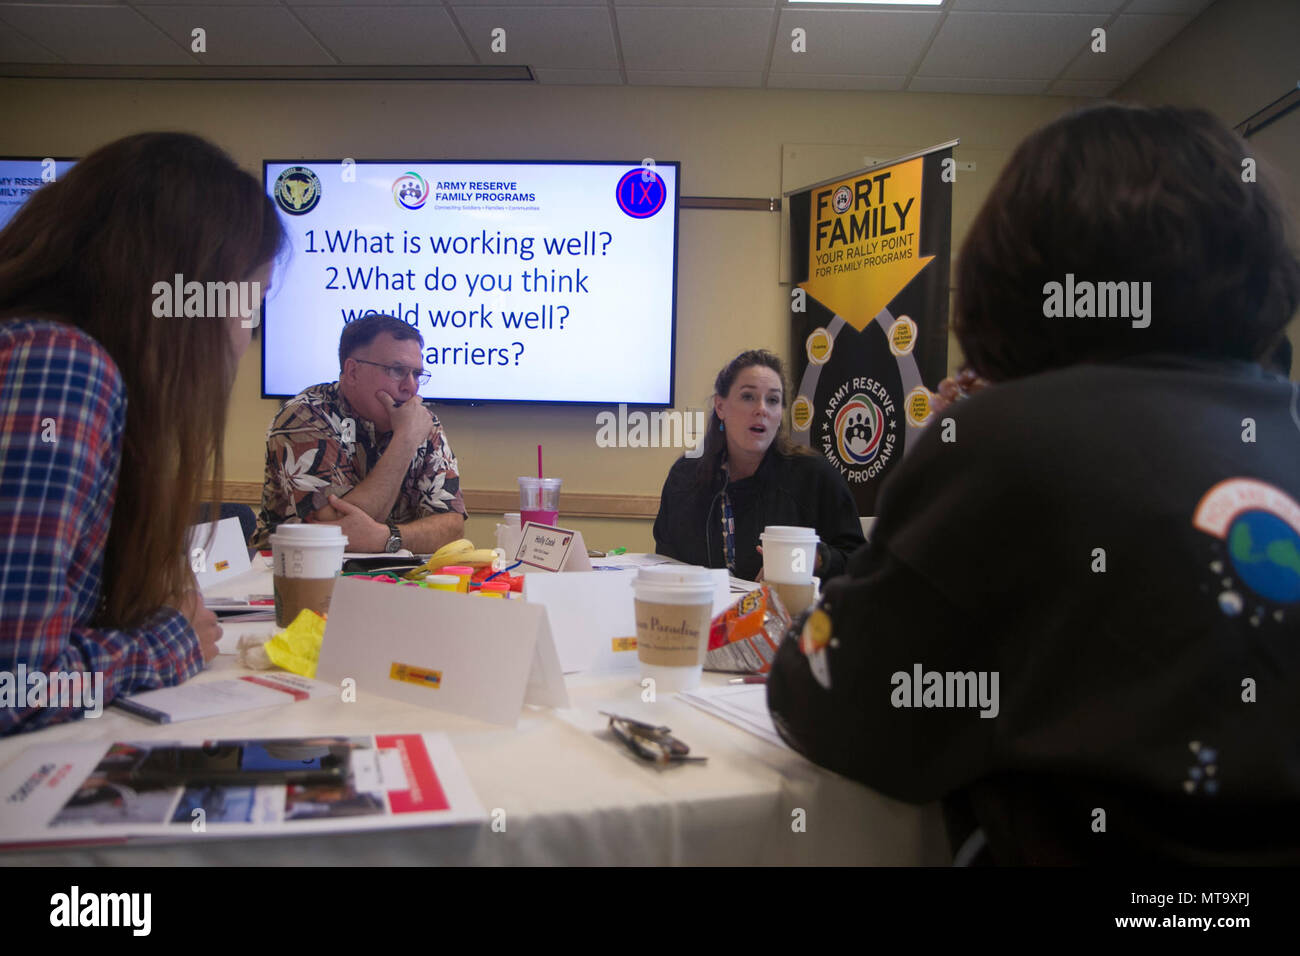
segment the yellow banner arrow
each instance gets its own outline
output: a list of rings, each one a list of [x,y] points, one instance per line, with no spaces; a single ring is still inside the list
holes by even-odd
[[[809,279],[798,286],[861,332],[921,271],[935,256],[920,256],[923,156],[818,188],[812,195],[809,237]]]

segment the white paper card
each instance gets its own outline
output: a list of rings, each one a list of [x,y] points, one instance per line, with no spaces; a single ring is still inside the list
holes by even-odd
[[[354,678],[358,695],[368,693],[474,717],[492,723],[514,726],[524,703],[567,708],[569,699],[544,608],[523,601],[494,599],[343,577],[335,584],[316,679],[337,684],[346,677]]]
[[[636,644],[634,584],[638,570],[594,571],[588,573],[532,574],[524,577],[524,600],[546,607],[563,672],[636,670],[639,666]],[[727,569],[711,569],[711,576],[714,590],[711,616],[717,616],[734,602]]]
[[[580,572],[593,570],[581,532],[528,522],[523,527],[514,560],[524,562],[525,568],[555,572]]]
[[[637,575],[635,570],[561,574],[530,574],[525,577],[523,590],[524,600],[545,606],[554,635],[561,668],[566,672],[634,669],[638,666],[633,585]]]
[[[192,525],[189,535],[187,554],[201,593],[205,593],[212,587],[250,571],[250,563],[247,547],[238,517],[232,517],[220,520],[216,526],[215,534],[209,539],[210,524]]]

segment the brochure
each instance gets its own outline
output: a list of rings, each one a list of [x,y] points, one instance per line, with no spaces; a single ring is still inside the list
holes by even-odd
[[[413,733],[289,738],[56,744],[30,748],[0,772],[0,851],[41,846],[183,840],[371,830],[481,822],[487,818],[446,735]]]

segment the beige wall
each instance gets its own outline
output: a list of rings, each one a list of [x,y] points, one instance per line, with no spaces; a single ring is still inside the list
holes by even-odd
[[[0,129],[0,154],[77,156],[114,137],[149,128],[183,128],[213,138],[259,176],[262,157],[355,157],[655,159],[682,161],[682,195],[767,197],[781,194],[783,144],[909,143],[924,146],[957,138],[981,156],[981,174],[997,166],[1023,134],[1078,103],[1060,98],[856,93],[393,83],[261,83],[11,80],[0,84],[10,116]],[[718,367],[743,347],[768,346],[788,356],[788,288],[777,283],[779,216],[770,213],[686,210],[680,218],[676,406],[703,408]],[[533,466],[536,441],[545,443],[548,468],[573,491],[656,495],[677,452],[667,449],[600,449],[595,444],[595,408],[485,406],[474,408],[439,408],[469,488],[506,489]],[[254,482],[262,477],[264,430],[277,405],[260,397],[260,357],[255,343],[239,369],[226,445],[228,479]],[[592,545],[651,548],[649,521],[580,521]],[[962,236],[979,197],[961,197],[954,238]],[[485,515],[470,522],[471,538],[490,541],[494,519]]]
[[[1081,101],[1064,98],[758,90],[716,90],[405,83],[222,82],[7,80],[0,87],[8,115],[0,130],[0,154],[79,155],[122,134],[154,128],[184,129],[213,138],[256,175],[263,157],[582,159],[680,160],[683,196],[769,197],[781,193],[783,147],[789,144],[910,144],[920,147],[959,138],[958,158],[978,158],[978,176],[958,177],[954,202],[954,252],[994,175],[1018,139]],[[740,348],[768,346],[788,357],[788,288],[778,283],[779,216],[770,213],[685,210],[680,219],[676,382],[677,408],[703,408],[716,370]],[[562,476],[569,491],[657,495],[676,451],[665,449],[602,449],[595,446],[595,408],[516,406],[440,407],[469,489],[507,489],[534,465],[536,442],[545,443],[548,473]],[[238,372],[226,445],[228,480],[261,481],[264,429],[278,405],[260,398],[260,356],[256,342]],[[591,545],[650,549],[649,521],[580,521]],[[470,536],[480,543],[491,541],[494,518],[484,515],[470,522]],[[1160,89],[1159,75],[1145,81]]]

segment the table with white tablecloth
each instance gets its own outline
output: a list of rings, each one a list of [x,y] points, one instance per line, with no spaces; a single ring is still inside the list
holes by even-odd
[[[358,833],[242,839],[185,838],[169,844],[19,851],[0,854],[2,865],[171,865],[528,864],[532,865],[793,864],[947,864],[950,856],[938,806],[907,806],[810,763],[805,758],[667,694],[648,704],[635,674],[569,674],[570,709],[524,707],[516,727],[505,727],[363,693],[352,703],[332,696],[170,725],[152,724],[111,707],[100,716],[0,740],[0,768],[30,746],[61,743],[371,734],[385,732],[442,732],[449,738],[489,818],[481,824]],[[635,757],[611,736],[601,709],[666,725],[708,762],[659,768]],[[250,672],[225,652],[195,681],[219,680]],[[222,648],[231,648],[241,632],[271,634],[273,624],[229,623]],[[705,674],[704,687],[726,684],[726,675]]]

